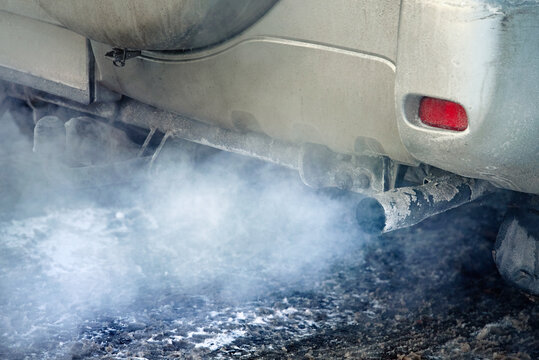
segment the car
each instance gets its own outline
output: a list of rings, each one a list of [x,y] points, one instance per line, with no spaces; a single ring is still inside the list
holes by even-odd
[[[30,105],[33,117],[34,151],[50,156],[64,151],[78,167],[92,168],[106,160],[98,155],[100,145],[122,137],[114,135],[91,142],[88,133],[126,133],[139,146],[114,167],[119,176],[132,166],[151,166],[165,142],[172,137],[272,162],[298,171],[304,183],[315,188],[337,188],[367,196],[357,204],[358,223],[366,232],[385,232],[416,224],[428,217],[463,204],[503,188],[516,193],[518,209],[509,212],[496,243],[494,257],[502,275],[513,284],[539,295],[539,241],[538,228],[539,160],[539,1],[510,0],[341,0],[337,2],[321,0],[176,0],[20,1],[0,0],[0,99],[7,110],[16,99]]]

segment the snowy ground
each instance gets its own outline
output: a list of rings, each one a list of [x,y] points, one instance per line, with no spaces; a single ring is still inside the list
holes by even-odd
[[[221,154],[199,169],[184,167],[156,174],[157,179],[101,189],[69,190],[52,183],[29,151],[31,147],[4,116],[0,187],[0,359],[111,359],[228,358],[475,359],[539,359],[539,306],[537,300],[505,285],[498,274],[490,257],[503,197],[493,197],[432,218],[415,227],[375,238],[357,232],[350,212],[352,200],[339,194],[314,192],[302,187],[294,173]]]

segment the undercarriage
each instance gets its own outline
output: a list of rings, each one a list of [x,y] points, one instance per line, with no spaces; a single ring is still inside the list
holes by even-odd
[[[4,94],[1,110],[13,112],[21,131],[33,139],[33,152],[45,164],[52,181],[66,187],[91,188],[132,181],[141,173],[156,177],[152,169],[167,141],[178,139],[182,142],[180,161],[197,162],[215,151],[222,150],[277,164],[296,171],[306,185],[315,189],[335,189],[358,197],[356,215],[358,224],[365,233],[379,234],[414,225],[430,217],[496,192],[507,191],[498,189],[487,181],[462,177],[427,165],[409,166],[397,163],[386,157],[373,154],[357,156],[336,153],[323,145],[308,143],[296,144],[271,138],[265,135],[247,130],[240,132],[206,124],[193,119],[153,107],[126,97],[119,97],[111,101],[84,105],[17,85],[4,83]],[[508,205],[511,210],[502,226],[493,255],[504,277],[514,284],[534,294],[539,293],[537,246],[539,239],[537,224],[538,202],[536,196],[514,192]]]

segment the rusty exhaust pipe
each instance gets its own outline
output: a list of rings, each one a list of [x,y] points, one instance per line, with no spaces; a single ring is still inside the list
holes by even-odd
[[[360,201],[356,209],[356,218],[360,227],[364,232],[372,234],[379,234],[414,225],[432,216],[473,201],[482,196],[493,192],[494,188],[490,183],[486,181],[467,178],[456,175],[449,175],[419,186],[400,188],[377,194]]]

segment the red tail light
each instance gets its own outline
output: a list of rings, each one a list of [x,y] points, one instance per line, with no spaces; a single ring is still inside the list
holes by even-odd
[[[425,124],[433,127],[457,131],[464,131],[468,126],[468,120],[466,112],[462,105],[457,103],[445,100],[427,97],[423,97],[420,103],[419,116],[420,120]]]

